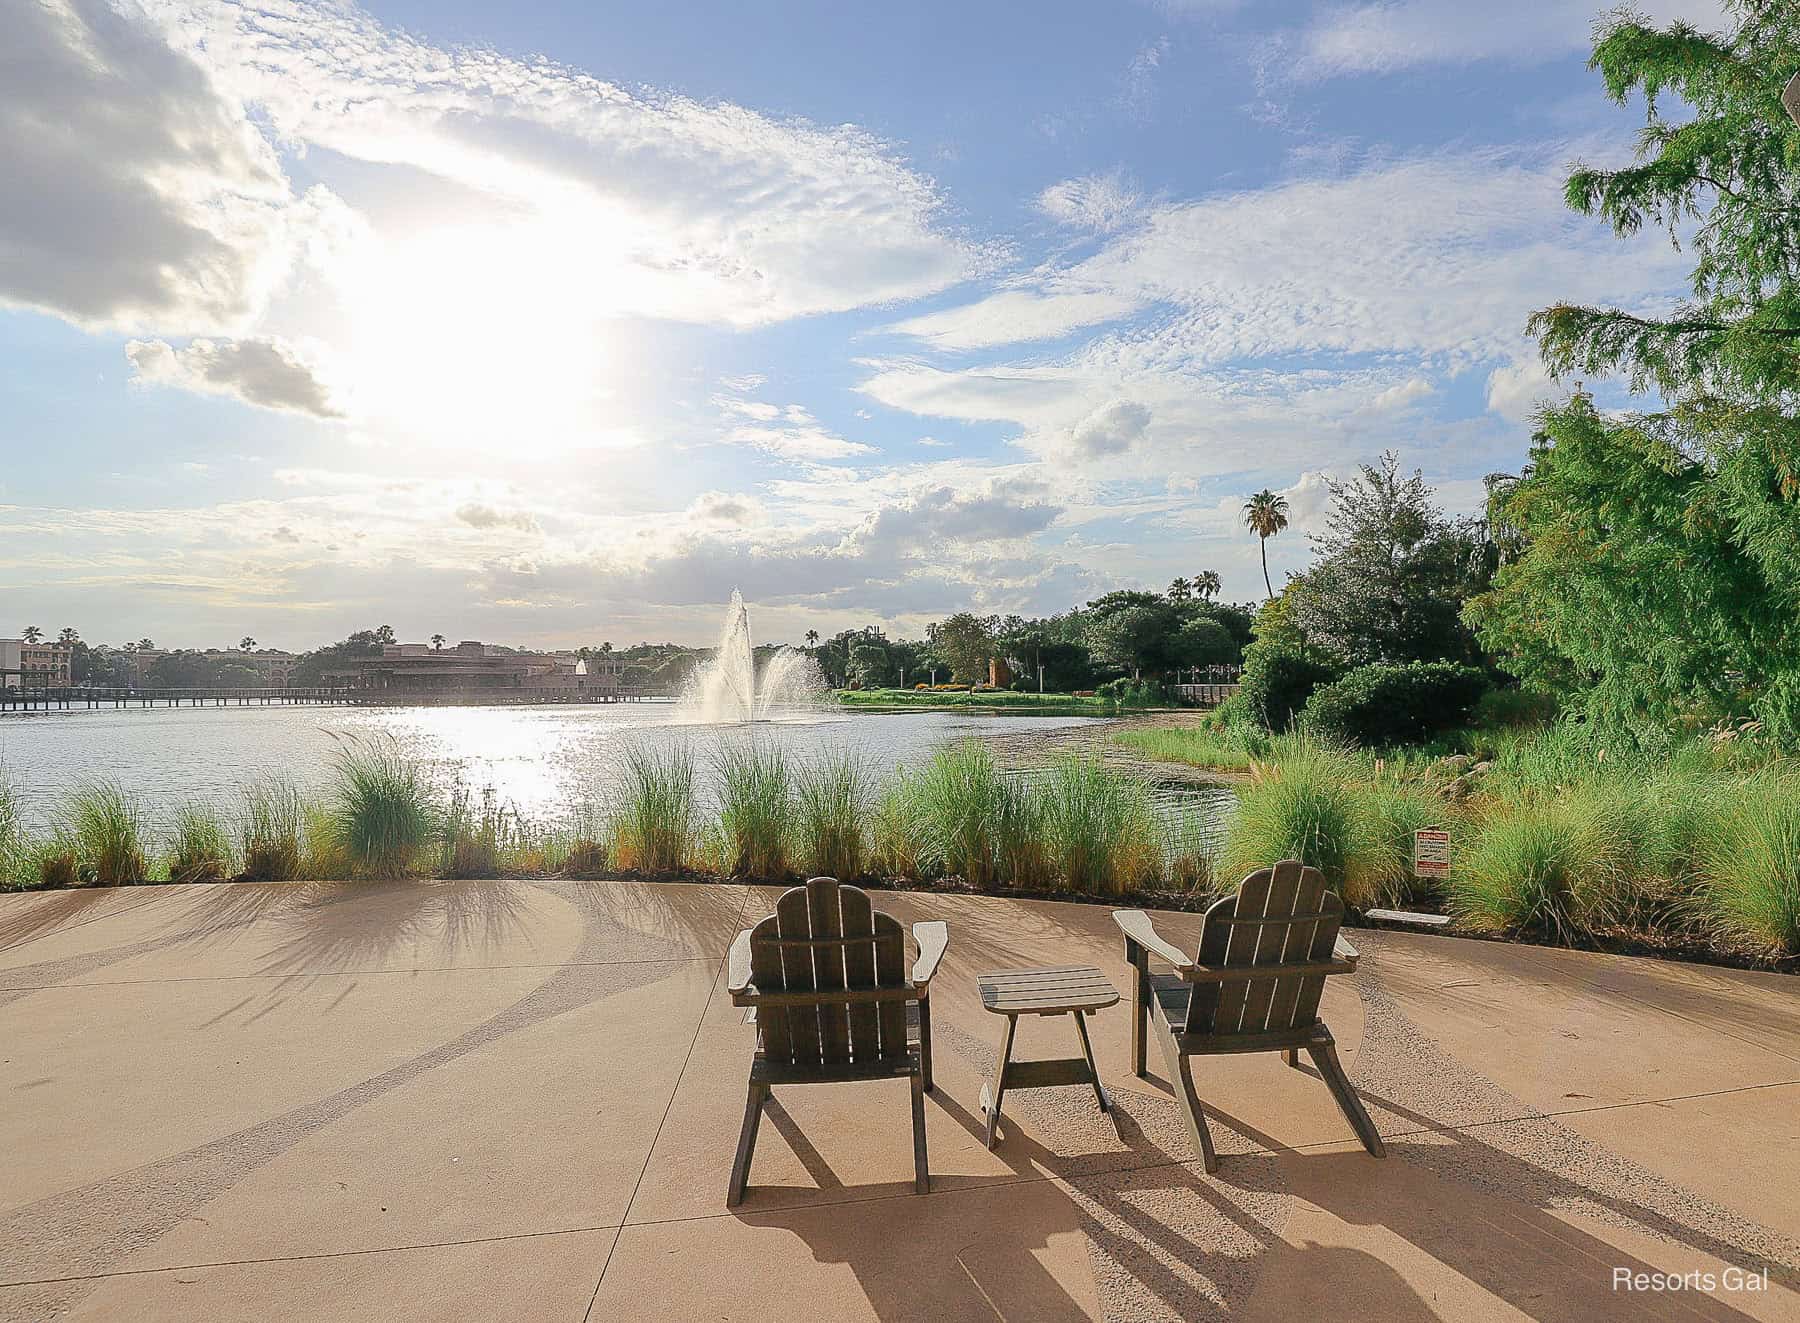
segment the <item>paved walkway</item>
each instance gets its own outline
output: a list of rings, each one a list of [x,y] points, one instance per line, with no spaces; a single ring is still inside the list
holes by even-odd
[[[553,882],[168,887],[0,896],[0,1318],[142,1320],[849,1320],[1300,1319],[1771,1320],[1800,1318],[1800,984],[1791,978],[1428,937],[1358,932],[1365,973],[1333,981],[1322,1009],[1390,1147],[1384,1162],[1359,1150],[1319,1080],[1272,1057],[1205,1062],[1196,1070],[1224,1160],[1210,1178],[1192,1158],[1166,1087],[1128,1075],[1129,1017],[1124,1005],[1094,1018],[1100,1067],[1118,1102],[1116,1132],[1080,1087],[1009,1094],[1003,1143],[987,1152],[977,1104],[1000,1024],[975,999],[976,972],[1031,963],[1098,963],[1127,988],[1120,942],[1102,908],[899,893],[878,898],[902,919],[947,918],[953,941],[934,993],[938,1092],[927,1104],[934,1193],[913,1196],[905,1083],[788,1090],[765,1120],[746,1204],[723,1206],[754,1032],[721,991],[722,956],[738,928],[770,907],[766,888]],[[1770,1273],[1767,1291],[1615,1292],[1615,1271]],[[1067,1019],[1021,1022],[1019,1055],[1064,1055]],[[1166,929],[1187,944],[1196,919],[1169,915]]]

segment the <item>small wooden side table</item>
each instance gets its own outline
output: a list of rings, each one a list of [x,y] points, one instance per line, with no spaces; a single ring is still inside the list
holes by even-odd
[[[1120,996],[1101,970],[1087,965],[984,973],[976,979],[984,1009],[1007,1019],[995,1077],[982,1091],[982,1109],[987,1115],[986,1147],[995,1147],[1004,1092],[1009,1088],[1027,1088],[1086,1083],[1092,1085],[1101,1110],[1111,1113],[1111,1102],[1100,1081],[1085,1020],[1086,1014],[1117,1004]],[[1016,1062],[1011,1060],[1018,1016],[1025,1014],[1044,1016],[1072,1014],[1083,1052],[1082,1057]]]

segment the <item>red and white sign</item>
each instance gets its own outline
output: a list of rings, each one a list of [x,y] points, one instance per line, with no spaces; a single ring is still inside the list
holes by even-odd
[[[1412,868],[1414,876],[1444,878],[1448,876],[1450,869],[1450,832],[1438,829],[1421,829],[1414,833]]]

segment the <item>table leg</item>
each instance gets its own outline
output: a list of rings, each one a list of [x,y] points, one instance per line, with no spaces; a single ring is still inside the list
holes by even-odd
[[[1086,1024],[1084,1011],[1076,1010],[1073,1015],[1092,1083],[1099,1106],[1104,1111],[1110,1111],[1110,1101],[1101,1083]]]
[[[990,1150],[995,1147],[1007,1072],[1016,1029],[1016,1016],[1008,1015],[992,1088],[984,1087],[982,1102],[987,1115],[986,1146]]]

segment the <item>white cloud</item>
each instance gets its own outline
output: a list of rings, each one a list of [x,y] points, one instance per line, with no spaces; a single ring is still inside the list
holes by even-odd
[[[1428,64],[1464,64],[1484,60],[1532,62],[1590,49],[1593,22],[1604,7],[1596,0],[1521,0],[1508,4],[1472,4],[1465,0],[1384,0],[1380,3],[1329,4],[1270,60],[1298,80],[1386,72]],[[1708,30],[1725,26],[1728,18],[1723,0],[1641,0],[1634,7],[1657,23],[1680,17]]]
[[[161,340],[130,340],[125,351],[137,382],[234,397],[253,405],[326,419],[342,417],[342,411],[318,373],[292,346],[280,341],[255,338],[235,341],[196,340],[179,349]]]
[[[1371,408],[1378,411],[1397,411],[1434,394],[1436,389],[1431,382],[1422,377],[1414,376],[1399,384],[1378,392],[1371,402]]]
[[[1122,228],[1134,219],[1143,205],[1143,200],[1137,189],[1119,171],[1105,175],[1087,175],[1054,184],[1042,191],[1037,198],[1038,209],[1046,216],[1063,226],[1099,233],[1110,233]]]
[[[468,502],[455,509],[455,517],[462,523],[479,530],[507,529],[534,534],[542,532],[538,521],[528,510],[507,510],[479,502]]]
[[[1512,422],[1522,424],[1528,422],[1540,403],[1562,393],[1539,358],[1531,357],[1495,369],[1488,375],[1486,402],[1490,411]]]
[[[1151,420],[1151,411],[1139,402],[1125,400],[1114,400],[1098,408],[1079,421],[1069,432],[1068,447],[1078,455],[1088,459],[1099,459],[1119,455],[1128,450],[1142,438]]]
[[[720,398],[715,401],[727,416],[739,416],[751,420],[728,428],[722,438],[726,443],[749,446],[782,460],[806,463],[819,463],[875,453],[873,446],[843,438],[827,429],[805,407],[798,405],[778,406],[760,401]]]
[[[241,103],[220,90],[199,63],[101,0],[31,0],[8,7],[0,100],[0,301],[47,311],[89,328],[230,334],[251,325],[285,282],[296,259],[335,204],[322,188],[297,199],[273,151],[250,122]]]
[[[1141,47],[1134,55],[1127,68],[1117,103],[1127,116],[1139,123],[1147,122],[1150,118],[1156,94],[1156,81],[1159,70],[1171,47],[1169,39],[1165,36]]]
[[[974,303],[910,318],[886,329],[922,340],[937,350],[952,351],[986,348],[997,345],[1060,338],[1075,330],[1120,319],[1142,306],[1131,296],[1105,290],[1081,290],[1072,286],[1040,292],[1020,289],[1002,290]]]

